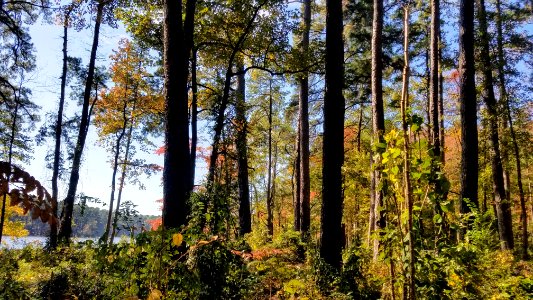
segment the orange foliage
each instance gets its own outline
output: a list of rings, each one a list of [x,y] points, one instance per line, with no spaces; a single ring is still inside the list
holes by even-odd
[[[150,226],[150,230],[154,230],[154,231],[158,229],[162,224],[162,217],[157,217],[159,218],[151,219],[150,219],[146,221],[149,225]]]

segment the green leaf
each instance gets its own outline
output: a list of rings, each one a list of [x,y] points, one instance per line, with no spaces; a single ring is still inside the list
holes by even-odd
[[[435,216],[434,214],[433,221],[435,224],[439,224],[442,223],[442,216],[440,214],[436,214]]]

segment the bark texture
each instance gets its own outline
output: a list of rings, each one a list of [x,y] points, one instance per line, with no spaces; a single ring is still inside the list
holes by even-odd
[[[344,127],[345,103],[342,91],[344,75],[343,64],[344,60],[343,41],[343,16],[341,0],[326,0],[326,34],[325,81],[324,116],[323,151],[323,173],[322,202],[320,244],[320,254],[324,261],[335,268],[340,269],[342,260],[341,253],[343,246],[342,213],[343,204],[342,181],[342,166],[344,159]]]
[[[237,153],[239,197],[239,234],[242,236],[247,233],[251,232],[251,222],[249,180],[248,171],[247,138],[246,102],[245,101],[245,79],[244,66],[241,60],[239,63],[237,68],[239,72],[237,79],[236,104],[236,115],[237,137],[236,141],[237,147]]]
[[[304,72],[299,80],[300,92],[299,98],[300,122],[299,126],[300,130],[300,141],[299,145],[300,155],[300,188],[301,222],[301,232],[305,235],[309,234],[310,226],[310,181],[309,158],[310,154],[309,149],[309,114],[308,110],[309,94],[309,83],[308,72]],[[308,56],[309,46],[309,37],[311,22],[311,0],[303,0],[303,21],[302,50],[306,58]]]
[[[459,65],[460,87],[459,97],[461,122],[461,143],[462,147],[461,164],[461,185],[460,192],[461,204],[460,208],[462,213],[470,212],[471,210],[468,204],[478,206],[478,144],[476,91],[475,84],[474,39],[474,1],[468,0],[460,0],[460,21],[459,44]]]
[[[192,0],[187,1],[184,23],[182,20],[182,1],[163,0],[164,26],[163,30],[164,40],[164,92],[166,111],[165,138],[166,150],[164,160],[163,183],[163,209],[162,216],[164,228],[177,228],[186,224],[190,209],[188,203],[189,196],[192,189],[191,182],[191,170],[189,140],[188,107],[188,90],[187,86],[189,71],[188,63],[192,47],[194,16],[196,1]]]
[[[384,120],[383,97],[382,81],[383,75],[382,41],[383,23],[383,0],[374,0],[373,5],[373,24],[371,44],[372,60],[371,80],[372,100],[372,121],[373,145],[384,142],[383,136],[385,129]],[[370,233],[374,232],[385,227],[385,211],[380,209],[383,205],[383,192],[378,189],[381,178],[381,159],[379,156],[372,164],[372,187],[371,208],[369,229]],[[373,259],[377,260],[379,249],[379,239],[372,239]]]

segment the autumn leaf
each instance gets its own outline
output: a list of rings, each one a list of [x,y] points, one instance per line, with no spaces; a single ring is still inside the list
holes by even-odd
[[[160,300],[162,296],[163,296],[161,291],[157,289],[155,289],[151,291],[147,299],[148,300]]]
[[[177,233],[173,235],[172,240],[172,244],[177,247],[178,247],[182,244],[183,240],[183,238],[182,234],[178,233]]]

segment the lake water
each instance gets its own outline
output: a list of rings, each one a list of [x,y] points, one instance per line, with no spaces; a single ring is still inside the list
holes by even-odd
[[[48,237],[38,236],[13,237],[9,236],[3,236],[1,245],[0,243],[0,248],[21,249],[28,245],[34,245],[39,247],[43,247],[46,243]],[[81,242],[91,240],[96,242],[99,238],[82,238],[76,237],[71,239],[74,242]],[[119,242],[121,238],[119,237],[115,237],[114,242],[115,243]]]

